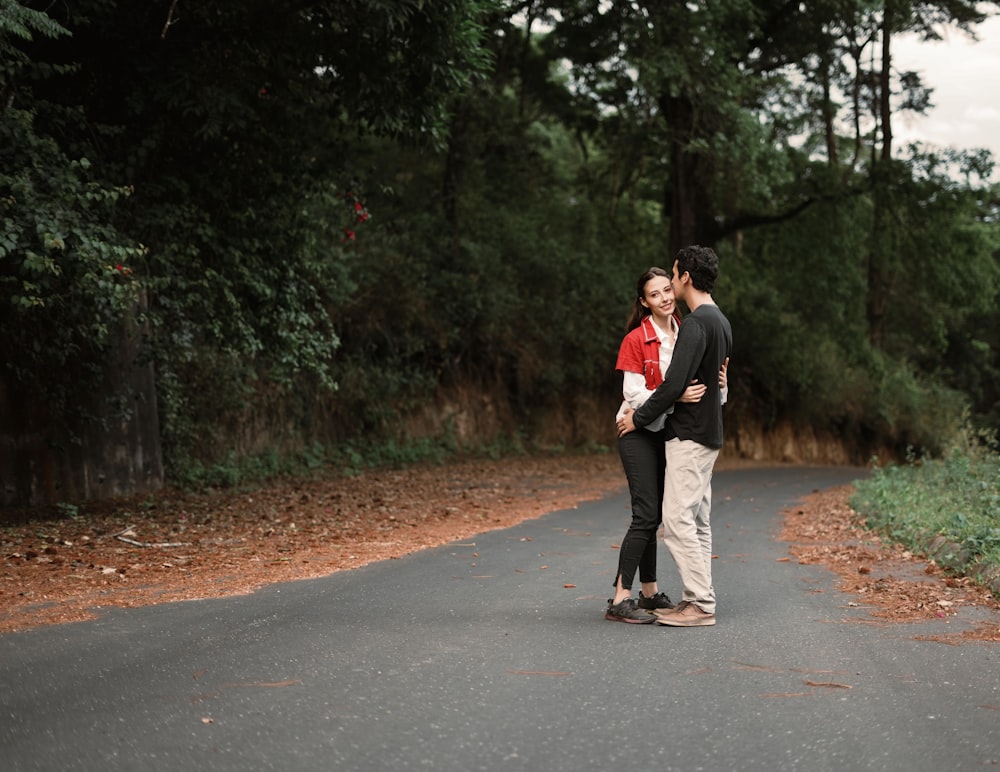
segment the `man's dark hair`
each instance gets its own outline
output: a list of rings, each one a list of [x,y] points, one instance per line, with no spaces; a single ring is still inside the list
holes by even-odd
[[[717,255],[712,248],[694,245],[680,249],[676,255],[678,276],[682,276],[686,272],[690,274],[693,286],[700,291],[711,293],[718,275],[719,260]]]

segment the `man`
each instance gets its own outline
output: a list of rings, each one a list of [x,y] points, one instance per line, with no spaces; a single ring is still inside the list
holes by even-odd
[[[712,581],[711,480],[714,465],[723,444],[722,410],[718,373],[728,361],[732,346],[731,325],[711,296],[718,273],[718,257],[710,247],[692,246],[680,250],[674,262],[671,282],[675,297],[686,304],[690,312],[681,325],[670,365],[662,383],[638,410],[627,412],[617,423],[620,436],[649,424],[673,404],[674,410],[667,424],[665,493],[663,504],[664,541],[676,563],[682,582],[683,596],[675,609],[656,609],[657,624],[678,627],[715,625],[716,598]],[[694,403],[679,403],[678,398],[692,381],[704,384],[707,390],[701,401]]]

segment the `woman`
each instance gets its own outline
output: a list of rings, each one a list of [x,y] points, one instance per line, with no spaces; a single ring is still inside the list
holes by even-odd
[[[631,496],[632,521],[620,548],[618,569],[615,580],[615,596],[609,600],[605,616],[608,620],[636,624],[648,624],[655,621],[653,610],[674,608],[667,595],[659,590],[656,577],[657,559],[656,531],[660,525],[665,473],[665,423],[670,411],[643,429],[619,437],[619,449]],[[616,368],[623,372],[623,401],[615,420],[629,408],[636,409],[661,382],[669,365],[680,322],[669,273],[654,266],[640,276],[637,287],[637,295],[626,327],[628,331],[620,347]],[[699,402],[706,390],[703,384],[692,384],[678,401]],[[642,587],[637,600],[631,597],[632,584],[637,570]],[[725,403],[726,391],[726,364],[719,375]]]

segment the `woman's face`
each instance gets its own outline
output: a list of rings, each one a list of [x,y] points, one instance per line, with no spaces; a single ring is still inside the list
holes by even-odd
[[[675,299],[670,277],[656,276],[645,283],[644,290],[643,305],[650,309],[655,321],[659,324],[661,322],[666,323],[675,311]]]

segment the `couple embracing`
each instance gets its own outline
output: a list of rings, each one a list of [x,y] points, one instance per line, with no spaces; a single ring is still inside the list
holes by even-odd
[[[620,454],[630,489],[632,520],[620,549],[614,596],[608,603],[605,618],[613,621],[681,627],[715,625],[716,596],[712,581],[711,474],[723,443],[722,407],[727,395],[727,368],[732,345],[731,324],[711,297],[718,271],[718,257],[710,247],[691,246],[678,251],[671,272],[652,267],[639,278],[635,302],[615,368],[623,372],[623,403],[616,418]],[[676,607],[658,587],[656,573],[656,533],[662,519],[664,541],[677,567],[682,584],[682,597]],[[681,300],[690,311],[681,324],[676,305]],[[637,598],[632,598],[632,584],[638,571],[641,588]]]

